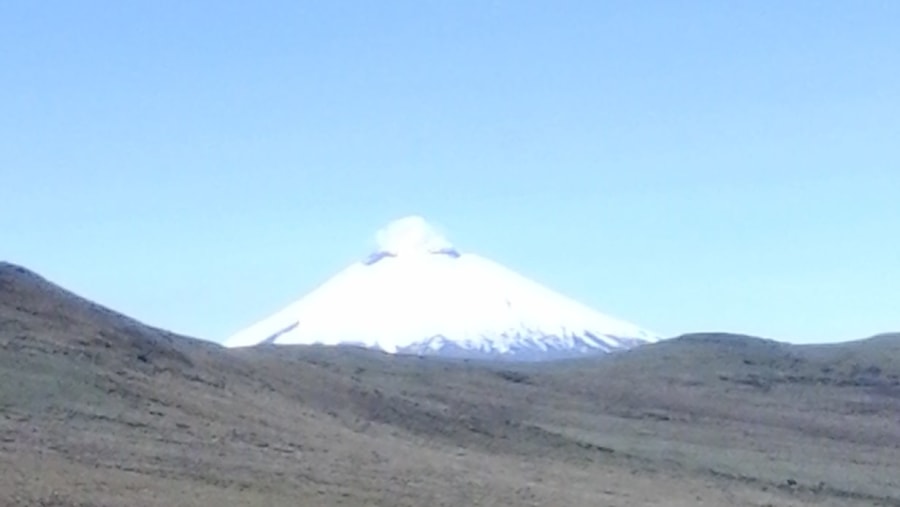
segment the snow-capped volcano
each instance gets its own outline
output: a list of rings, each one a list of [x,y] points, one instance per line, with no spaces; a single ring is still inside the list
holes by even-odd
[[[412,216],[392,222],[377,234],[378,248],[365,259],[350,266],[304,297],[275,314],[237,333],[225,341],[227,347],[251,346],[264,343],[289,344],[359,345],[388,352],[461,357],[490,357],[534,360],[573,356],[594,352],[607,352],[659,340],[657,335],[629,323],[609,317],[483,257],[457,251],[447,239],[420,217]]]

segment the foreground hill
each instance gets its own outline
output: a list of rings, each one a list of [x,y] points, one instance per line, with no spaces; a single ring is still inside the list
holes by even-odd
[[[748,337],[724,335],[691,335],[601,358],[532,365],[497,365],[386,355],[362,349],[278,346],[231,350],[148,327],[74,295],[17,266],[0,264],[0,499],[0,505],[94,506],[249,505],[519,506],[770,505],[900,505],[900,354],[896,335],[833,346],[799,347]]]

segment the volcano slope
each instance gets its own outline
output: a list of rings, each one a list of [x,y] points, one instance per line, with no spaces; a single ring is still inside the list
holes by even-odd
[[[78,297],[17,266],[2,263],[0,267],[0,505],[89,506],[313,505],[454,506],[605,506],[695,506],[900,505],[900,336],[885,336],[836,346],[798,347],[742,336],[718,335],[687,336],[601,358],[528,365],[497,365],[390,356],[357,349],[283,346],[232,350],[154,329]]]

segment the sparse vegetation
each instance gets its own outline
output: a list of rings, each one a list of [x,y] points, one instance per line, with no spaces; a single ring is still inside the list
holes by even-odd
[[[516,365],[395,357],[363,350],[315,347],[230,350],[152,329],[74,296],[25,271],[0,265],[0,499],[0,505],[104,506],[239,505],[528,506],[765,505],[900,506],[900,348],[897,336],[826,347],[797,347],[754,338],[716,334],[686,337],[603,358]]]

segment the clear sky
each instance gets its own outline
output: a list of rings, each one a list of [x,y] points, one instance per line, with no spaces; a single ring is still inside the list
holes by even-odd
[[[795,342],[855,339],[900,326],[900,1],[681,1],[224,1],[6,1],[0,3],[0,258],[22,264],[90,298],[158,326],[217,341],[290,303],[369,251],[377,229],[392,219],[416,212],[441,225],[459,249],[478,253],[612,315],[668,335],[707,330],[742,332]]]

